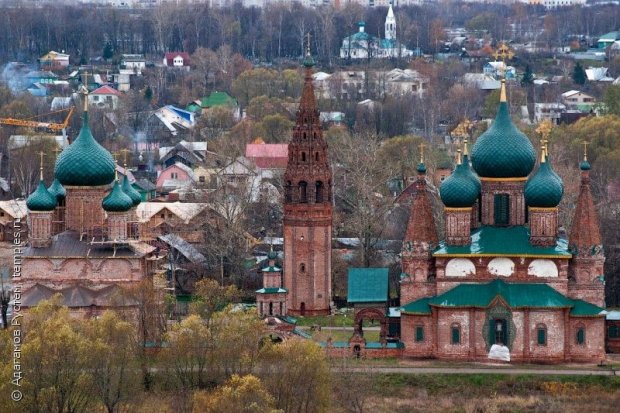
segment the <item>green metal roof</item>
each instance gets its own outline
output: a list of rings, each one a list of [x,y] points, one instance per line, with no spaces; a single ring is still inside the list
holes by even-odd
[[[576,299],[574,301],[574,305],[570,312],[570,316],[576,316],[589,317],[602,315],[601,312],[605,310],[602,308],[582,300]]]
[[[48,189],[49,192],[57,198],[58,202],[66,197],[66,190],[58,180],[59,179],[54,179],[53,183],[52,183]]]
[[[388,299],[388,268],[348,268],[348,303],[377,302],[386,302]]]
[[[401,307],[402,313],[415,314],[431,314],[431,306],[459,308],[470,307],[487,308],[497,297],[501,297],[506,304],[511,308],[571,308],[571,315],[578,316],[595,316],[600,314],[603,309],[581,300],[573,300],[563,295],[545,283],[509,283],[498,279],[486,284],[473,283],[471,284],[465,283],[457,286],[437,296],[419,299]]]
[[[133,205],[136,206],[141,203],[141,196],[139,192],[135,189],[133,187],[129,181],[129,179],[126,174],[123,179],[122,186],[122,188],[123,192],[131,198]]]
[[[553,171],[550,162],[542,162],[538,170],[526,183],[524,193],[527,206],[536,207],[548,208],[558,206],[562,198],[564,188],[561,179]]]
[[[572,255],[568,252],[568,244],[566,239],[558,239],[555,246],[547,247],[533,246],[529,241],[529,229],[524,226],[503,227],[484,226],[472,231],[471,244],[463,246],[454,246],[446,245],[445,241],[441,241],[437,249],[433,252],[433,256],[459,257],[482,256],[491,256],[557,258],[569,259]]]
[[[536,161],[536,153],[528,137],[515,126],[510,116],[507,102],[500,102],[498,113],[491,127],[479,137],[473,147],[471,154],[474,170],[482,177],[504,178],[525,177],[532,171]]]
[[[103,199],[102,204],[104,210],[111,212],[123,212],[127,211],[133,207],[133,203],[131,198],[126,194],[123,191],[118,181],[115,181],[112,191]]]
[[[479,195],[481,185],[479,179],[471,172],[467,158],[464,162],[456,166],[452,174],[441,183],[440,190],[440,197],[445,206],[450,207],[471,207],[476,201]]]
[[[262,288],[258,290],[257,289],[256,293],[261,294],[268,294],[283,293],[287,293],[287,289],[281,288]]]
[[[201,108],[208,108],[216,106],[236,106],[237,102],[235,99],[225,92],[212,92],[210,95],[201,99]]]
[[[54,210],[57,204],[57,199],[55,195],[51,194],[45,186],[43,180],[40,180],[36,190],[27,198],[26,202],[27,208],[31,211],[50,211]]]
[[[115,177],[115,164],[112,155],[94,139],[89,126],[88,113],[86,110],[83,115],[83,123],[79,134],[75,141],[59,155],[55,167],[55,176],[63,185],[78,186],[97,186],[111,184]]]

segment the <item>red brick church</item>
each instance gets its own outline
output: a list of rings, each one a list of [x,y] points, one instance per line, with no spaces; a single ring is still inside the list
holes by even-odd
[[[137,284],[153,272],[155,260],[153,247],[134,238],[131,229],[137,219],[135,210],[141,199],[140,194],[132,188],[126,176],[120,181],[116,175],[116,167],[112,155],[94,139],[89,126],[88,109],[85,103],[82,127],[78,136],[72,144],[61,153],[56,161],[53,184],[48,188],[44,185],[42,171],[39,186],[27,199],[28,215],[29,243],[24,249],[21,275],[22,307],[26,308],[34,306],[58,293],[62,294],[64,304],[76,315],[94,316],[107,309],[123,307],[133,308],[136,304],[122,298],[122,289]]]
[[[533,171],[537,161],[536,151],[528,138],[514,126],[509,114],[505,85],[503,83],[499,111],[491,127],[477,139],[471,153],[471,166],[466,142],[453,173],[440,185],[440,196],[444,205],[445,233],[442,241],[438,236],[426,187],[426,167],[420,162],[411,213],[402,249],[401,304],[401,340],[404,345],[403,354],[411,356],[466,360],[483,360],[494,358],[516,361],[550,362],[581,361],[595,362],[604,359],[604,294],[603,271],[604,258],[597,218],[590,191],[589,180],[590,165],[585,156],[580,165],[581,175],[580,192],[568,241],[558,235],[558,207],[563,195],[563,182],[553,170],[546,146],[542,146],[537,170]]]
[[[358,328],[348,343],[326,343],[327,350],[341,354],[391,353],[416,357],[467,360],[491,359],[532,362],[599,361],[604,358],[604,258],[600,233],[589,185],[590,165],[585,155],[580,165],[581,186],[569,239],[558,234],[558,206],[564,194],[564,184],[553,168],[546,144],[541,144],[539,155],[527,136],[517,129],[510,118],[505,85],[503,81],[498,112],[490,128],[476,140],[470,157],[467,141],[459,152],[456,167],[440,186],[440,196],[444,206],[445,233],[440,237],[433,217],[424,161],[420,162],[413,192],[413,201],[401,253],[400,312],[387,309],[387,277],[372,269],[360,272],[358,279],[349,285],[349,302],[355,302]],[[257,291],[259,311],[262,316],[329,314],[331,306],[332,180],[326,143],[322,135],[311,78],[312,58],[308,52],[305,61],[305,80],[284,178],[284,252],[283,269],[276,265],[276,255],[272,252],[264,272],[264,288]],[[381,318],[381,343],[365,343],[360,320],[370,315]],[[400,343],[390,342],[386,337],[394,324],[400,324]]]

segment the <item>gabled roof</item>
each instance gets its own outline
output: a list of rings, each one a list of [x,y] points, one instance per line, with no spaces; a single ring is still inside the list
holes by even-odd
[[[136,180],[132,185],[134,185],[138,187],[143,191],[152,191],[156,189],[156,185],[152,183],[152,182],[148,180],[143,178],[143,179]]]
[[[0,209],[8,214],[13,218],[22,218],[26,217],[27,213],[26,200],[16,200],[8,200],[0,201]]]
[[[348,268],[348,303],[388,302],[388,268]]]
[[[175,249],[183,255],[186,259],[192,263],[198,264],[206,262],[205,256],[201,253],[191,244],[182,238],[175,234],[170,233],[157,237],[162,241],[163,241]]]
[[[167,66],[171,66],[173,65],[173,61],[176,57],[180,57],[179,56],[183,58],[183,66],[189,66],[190,64],[190,57],[189,53],[185,52],[166,52],[165,55],[164,60],[165,58]]]
[[[96,89],[89,94],[92,95],[111,95],[120,96],[123,94],[122,93],[115,89],[107,85],[105,85]]]
[[[246,150],[245,157],[252,160],[259,168],[268,169],[286,168],[288,160],[288,144],[267,144],[263,143],[261,144],[246,144]]]
[[[431,314],[431,306],[447,308],[466,308],[470,307],[487,308],[499,298],[511,309],[524,308],[571,308],[570,315],[575,316],[601,316],[604,309],[581,300],[573,300],[563,295],[545,283],[509,283],[498,279],[485,284],[473,283],[461,284],[437,296],[418,299],[401,307],[402,313],[415,314]]]
[[[188,224],[193,218],[206,209],[210,207],[205,203],[192,203],[170,202],[142,202],[137,207],[136,211],[138,219],[143,222],[147,221],[164,209],[168,210],[183,220],[185,224]]]

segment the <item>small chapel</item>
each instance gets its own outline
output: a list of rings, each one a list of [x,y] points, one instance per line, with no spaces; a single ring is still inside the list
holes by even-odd
[[[409,49],[397,39],[396,22],[396,18],[391,4],[390,3],[384,26],[384,37],[382,38],[375,36],[370,33],[366,32],[366,24],[362,21],[358,22],[358,32],[344,38],[340,51],[340,57],[343,59],[351,59],[390,58],[405,58],[415,56],[415,51]]]
[[[89,126],[88,97],[86,92],[84,99],[84,109],[81,129],[76,139],[56,159],[53,182],[47,188],[43,178],[42,161],[40,180],[36,190],[27,198],[29,243],[24,249],[20,284],[23,309],[30,308],[58,293],[63,297],[63,302],[75,316],[96,316],[108,309],[134,309],[138,303],[123,298],[121,290],[139,283],[154,272],[156,256],[155,248],[139,240],[135,231],[137,221],[136,208],[141,201],[141,196],[131,185],[126,174],[120,181],[116,163],[111,153],[96,141]]]
[[[528,362],[597,362],[605,358],[604,280],[603,271],[604,258],[597,216],[590,191],[589,172],[591,167],[585,154],[580,164],[581,186],[568,240],[558,233],[558,206],[564,194],[563,182],[554,170],[547,146],[543,143],[538,155],[527,136],[517,129],[510,117],[505,84],[503,80],[498,113],[490,128],[477,139],[469,155],[467,141],[457,159],[457,166],[439,188],[444,209],[445,233],[440,238],[433,218],[426,180],[426,168],[423,162],[419,164],[410,216],[402,249],[402,272],[400,284],[401,314],[401,341],[404,345],[403,354],[409,356],[472,361],[494,359]]]

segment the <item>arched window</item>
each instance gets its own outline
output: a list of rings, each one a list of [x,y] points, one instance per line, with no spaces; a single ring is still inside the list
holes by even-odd
[[[510,225],[510,198],[508,194],[495,194],[494,199],[494,220],[496,226],[506,226]]]
[[[579,345],[584,345],[585,343],[585,327],[583,326],[579,326],[577,327],[576,336],[576,344]]]
[[[540,346],[546,346],[547,344],[547,328],[545,324],[539,324],[536,326],[537,338],[537,344]]]
[[[306,153],[304,152],[301,153],[301,158],[302,162],[306,162]]]
[[[451,324],[451,344],[456,345],[461,344],[461,328],[460,324],[456,323]]]
[[[299,265],[299,269],[300,273],[305,273],[306,268],[304,263],[302,263]]]
[[[423,325],[419,325],[415,327],[415,342],[424,342],[424,327]]]
[[[299,202],[302,203],[307,203],[307,183],[304,181],[300,181],[299,184]]]
[[[319,152],[315,152],[315,161],[318,162],[319,162]]]
[[[306,132],[303,132],[303,138],[305,141],[307,137]]]
[[[316,203],[320,203],[324,202],[324,196],[323,191],[324,193],[324,187],[322,182],[318,180],[315,184],[315,201]]]
[[[288,202],[292,202],[292,185],[291,181],[287,181],[286,185],[285,186],[285,201]]]

